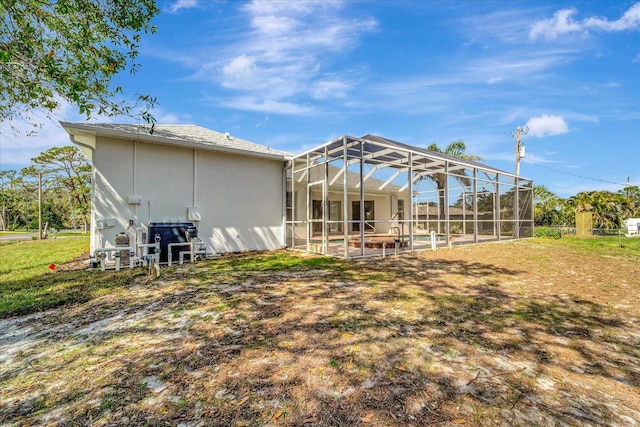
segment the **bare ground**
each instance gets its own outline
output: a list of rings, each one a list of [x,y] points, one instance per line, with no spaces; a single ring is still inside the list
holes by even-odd
[[[159,280],[145,280],[87,303],[0,321],[0,425],[176,425],[181,426],[326,425],[430,426],[435,425],[640,426],[640,259],[584,255],[550,242],[532,240],[511,243],[478,245],[410,255],[267,272],[218,267],[221,260],[165,270]]]

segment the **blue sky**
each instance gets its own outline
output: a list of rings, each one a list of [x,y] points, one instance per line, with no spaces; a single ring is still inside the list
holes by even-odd
[[[128,95],[151,93],[160,103],[154,114],[160,123],[193,123],[296,154],[343,135],[360,136],[371,133],[421,147],[436,143],[442,147],[459,138],[465,142],[469,153],[482,156],[487,164],[513,173],[515,166],[515,140],[511,134],[519,125],[530,128],[523,140],[527,153],[521,164],[520,174],[564,197],[588,190],[621,190],[629,177],[631,185],[640,185],[640,1],[555,2],[551,1],[454,1],[347,1],[341,2],[180,0],[159,2],[162,12],[155,20],[157,34],[143,38],[139,60],[143,68],[136,74],[117,77]],[[17,169],[50,146],[70,144],[67,135],[56,123],[46,123],[36,137],[12,136],[3,123],[0,143],[1,169]],[[73,107],[65,104],[56,115],[59,120],[82,121]]]

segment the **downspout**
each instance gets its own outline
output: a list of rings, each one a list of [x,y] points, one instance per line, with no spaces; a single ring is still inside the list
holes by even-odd
[[[286,234],[287,226],[286,220],[287,208],[286,204],[287,198],[287,180],[286,175],[287,169],[291,161],[285,161],[283,165],[282,172],[282,188],[281,195],[282,197],[281,202],[282,206],[281,237],[281,244],[283,248],[287,248]],[[292,204],[295,202],[293,200],[295,192],[293,190],[293,184],[292,187],[292,196],[291,194]],[[292,221],[294,221],[293,214],[293,208],[292,211]],[[293,176],[293,169],[292,171],[292,178]]]
[[[132,194],[135,195],[137,194],[136,189],[136,174],[137,152],[137,142],[133,140],[133,158],[132,171],[133,175],[132,182]],[[132,246],[136,248],[138,241],[138,234],[137,227],[138,223],[137,214],[137,205],[133,203],[133,224],[128,225],[130,226],[133,225],[133,233],[134,237]]]
[[[450,210],[449,203],[449,163],[447,160],[445,163],[445,181],[444,194],[443,200],[445,207],[445,242],[449,242],[450,236],[450,213],[449,208]]]
[[[192,206],[196,207],[196,151],[194,148],[192,151]]]

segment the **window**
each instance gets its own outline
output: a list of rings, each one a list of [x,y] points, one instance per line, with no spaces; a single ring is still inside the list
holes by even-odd
[[[364,201],[364,211],[365,231],[375,231],[374,220],[374,201]],[[360,201],[352,201],[352,219],[355,221],[360,221]],[[353,223],[352,226],[353,231],[360,231],[360,223]]]

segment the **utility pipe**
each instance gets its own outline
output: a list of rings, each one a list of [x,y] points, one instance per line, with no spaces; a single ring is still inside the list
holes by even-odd
[[[182,242],[180,243],[169,243],[168,246],[168,266],[172,266],[172,247],[185,246],[190,246],[190,250],[188,251],[190,254],[192,260],[193,258],[193,243],[191,242]]]
[[[130,246],[125,247],[120,245],[119,247],[99,248],[94,249],[94,258],[99,258],[101,263],[101,270],[105,272],[106,266],[105,260],[107,257],[107,253],[116,252],[115,255],[116,271],[120,271],[120,251],[129,250],[130,257],[134,256],[134,248]],[[132,269],[134,264],[130,258],[129,268]],[[103,255],[97,255],[101,253]]]
[[[195,262],[194,256],[203,254],[206,256],[207,252],[206,249],[202,250],[192,250],[194,249],[187,251],[180,251],[179,254],[179,263],[181,266],[184,262],[184,255],[186,254],[190,254],[190,261],[191,263]]]

